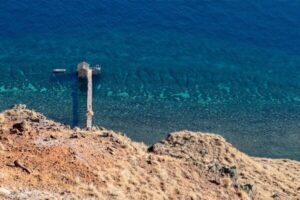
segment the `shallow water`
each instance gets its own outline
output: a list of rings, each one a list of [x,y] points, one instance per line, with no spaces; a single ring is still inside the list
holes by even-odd
[[[300,3],[267,0],[262,2],[248,1],[221,2],[203,1],[129,1],[104,1],[88,0],[83,2],[77,1],[38,1],[29,0],[4,2],[0,8],[0,67],[1,71],[0,88],[0,109],[3,110],[16,103],[23,103],[56,120],[75,126],[85,126],[86,86],[85,81],[79,81],[74,73],[77,63],[85,59],[92,64],[101,63],[104,71],[100,77],[94,77],[94,98],[95,124],[123,132],[133,139],[151,144],[165,137],[169,132],[185,129],[212,132],[220,134],[240,149],[251,155],[269,157],[284,157],[300,160],[300,16],[299,11]],[[57,67],[68,68],[68,73],[61,75],[53,75],[51,70]]]

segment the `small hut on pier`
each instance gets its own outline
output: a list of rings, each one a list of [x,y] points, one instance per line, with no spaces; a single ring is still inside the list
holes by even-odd
[[[77,67],[78,77],[81,78],[87,78],[87,73],[90,68],[90,65],[86,62],[82,62],[78,64]]]

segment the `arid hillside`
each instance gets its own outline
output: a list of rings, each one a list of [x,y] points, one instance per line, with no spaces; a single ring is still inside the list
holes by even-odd
[[[66,126],[48,119],[41,114],[27,109],[24,105],[18,105],[0,114],[0,199],[97,199],[122,200],[127,199],[146,200],[150,199],[215,200],[256,199],[265,200],[270,199],[295,200],[300,199],[300,162],[284,159],[272,159],[251,157],[239,151],[218,135],[185,131],[170,134],[166,139],[149,147],[141,143],[134,142],[122,134],[101,128],[95,128],[91,131]]]

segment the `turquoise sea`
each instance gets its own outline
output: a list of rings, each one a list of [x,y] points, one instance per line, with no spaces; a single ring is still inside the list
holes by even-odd
[[[266,0],[262,1],[250,0],[219,1],[201,0],[156,0],[152,1],[138,0],[58,0],[46,1],[22,0],[1,1],[0,10],[0,110],[8,109],[13,104],[22,103],[58,121],[74,126],[85,127],[86,91],[86,83],[78,80],[74,72],[78,63],[84,60],[94,65],[98,63],[102,65],[102,75],[94,78],[94,100],[95,124],[123,132],[134,140],[141,141],[150,144],[162,139],[170,132],[186,129],[220,134],[239,149],[253,156],[300,159],[300,1]],[[52,75],[52,69],[58,67],[67,68],[68,72],[63,75]]]

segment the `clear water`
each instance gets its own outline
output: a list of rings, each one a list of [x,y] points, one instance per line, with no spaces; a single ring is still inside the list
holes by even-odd
[[[26,0],[22,1],[13,0],[0,2],[0,111],[16,103],[23,103],[56,120],[75,126],[85,126],[86,84],[78,81],[74,73],[76,64],[84,59],[92,64],[101,63],[103,67],[103,74],[94,80],[94,98],[95,124],[126,133],[130,138],[150,144],[162,139],[170,132],[185,129],[218,133],[222,135],[237,147],[251,155],[269,157],[284,157],[300,160],[300,3],[296,1],[276,1],[272,0],[258,1],[249,0],[237,1],[206,1],[162,0],[158,1],[98,0],[61,0],[43,1]],[[67,68],[69,73],[62,75],[53,75],[51,70],[57,67]]]

